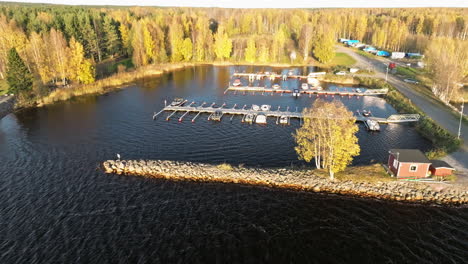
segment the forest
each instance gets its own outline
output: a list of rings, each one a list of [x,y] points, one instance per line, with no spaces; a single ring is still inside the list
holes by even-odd
[[[468,9],[430,8],[408,9],[291,9],[287,10],[273,9],[168,8],[146,7],[91,7],[5,3],[0,5],[0,79],[6,79],[9,53],[14,47],[33,77],[33,89],[29,92],[32,97],[44,96],[57,86],[94,83],[96,76],[96,67],[107,62],[122,61],[115,70],[121,72],[147,65],[167,63],[220,61],[246,63],[283,63],[306,64],[312,61],[327,63],[335,56],[334,49],[338,38],[352,38],[388,50],[434,54],[432,61],[437,64],[436,56],[446,57],[467,50],[468,26]],[[452,77],[460,81],[468,74],[467,60],[459,59],[455,66],[448,57],[447,64],[457,68],[459,72]],[[444,54],[444,47],[452,47],[449,54]]]

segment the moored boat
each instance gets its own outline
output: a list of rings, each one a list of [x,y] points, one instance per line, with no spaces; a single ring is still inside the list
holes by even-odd
[[[185,101],[184,100],[183,98],[176,98],[171,102],[171,106],[179,106],[183,105]]]
[[[241,80],[240,79],[236,79],[235,81],[234,79],[233,86],[237,86],[236,87],[241,85]]]
[[[283,115],[283,116],[280,117],[279,123],[282,124],[288,124],[288,117]]]
[[[367,117],[371,116],[372,115],[370,111],[366,110],[363,110],[361,113],[362,116]]]
[[[261,110],[259,109],[261,108],[257,105],[253,104],[252,106],[252,110],[257,111]]]
[[[279,89],[280,87],[280,85],[279,84],[275,84],[271,87],[274,89]]]
[[[246,115],[244,121],[248,123],[252,123],[254,121],[255,115],[250,113]]]
[[[211,120],[216,121],[221,121],[222,115],[223,117],[223,112],[220,110],[216,110],[211,116]]]
[[[302,83],[301,88],[304,90],[308,90],[309,89],[309,85],[306,83]]]
[[[369,131],[380,131],[380,126],[378,122],[374,120],[370,119],[369,119],[365,121],[366,126]]]
[[[271,105],[265,105],[267,104],[263,105],[262,104],[261,109],[263,111],[269,111],[271,109]]]
[[[313,87],[314,87],[318,86],[320,82],[319,81],[318,79],[312,77],[308,77],[307,79],[307,83],[311,85]]]
[[[298,89],[294,89],[292,95],[296,97],[299,97],[300,95],[300,93]]]
[[[255,122],[259,124],[265,124],[267,123],[267,119],[265,115],[263,114],[258,114],[256,117]]]

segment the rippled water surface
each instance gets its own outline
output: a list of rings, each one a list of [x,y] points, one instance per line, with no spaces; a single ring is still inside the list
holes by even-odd
[[[466,263],[468,258],[468,213],[466,208],[452,208],[411,205],[230,184],[180,182],[103,174],[98,168],[100,162],[119,153],[126,159],[169,159],[208,162],[226,162],[256,166],[302,166],[295,156],[291,134],[300,125],[296,121],[290,126],[278,126],[272,118],[266,126],[241,124],[240,117],[226,118],[220,123],[209,122],[206,115],[201,115],[194,124],[190,122],[194,115],[188,115],[180,124],[175,117],[166,123],[164,115],[153,122],[151,115],[164,106],[164,101],[180,96],[192,101],[233,105],[268,104],[293,109],[310,105],[314,98],[264,95],[223,94],[232,72],[247,70],[243,67],[197,67],[142,81],[130,88],[103,96],[91,96],[39,109],[33,109],[10,115],[0,121],[0,263],[186,263],[229,262],[246,263],[272,262],[401,263]],[[360,124],[359,141],[363,152],[354,163],[361,164],[384,160],[389,148],[407,147],[430,148],[429,142],[422,139],[410,125],[383,125],[381,133],[368,133]],[[385,117],[396,112],[382,98],[374,97],[340,98],[350,110],[369,109],[377,116]]]

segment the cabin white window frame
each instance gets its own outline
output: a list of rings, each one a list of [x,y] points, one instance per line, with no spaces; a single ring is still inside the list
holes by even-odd
[[[417,172],[418,168],[418,164],[410,164],[409,169],[410,172]],[[412,169],[414,166],[414,170]]]
[[[393,167],[396,169],[398,169],[399,163],[397,159],[395,158],[394,157],[393,163]]]

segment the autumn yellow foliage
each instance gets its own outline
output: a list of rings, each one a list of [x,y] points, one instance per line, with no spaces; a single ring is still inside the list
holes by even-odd
[[[323,168],[328,170],[330,176],[333,180],[335,173],[342,171],[352,162],[354,156],[359,155],[360,151],[357,138],[355,134],[358,130],[353,113],[346,108],[341,101],[326,102],[321,100],[316,100],[311,108],[306,108],[303,110],[304,122],[301,128],[297,129],[294,136],[297,144],[295,148],[299,158],[309,163],[314,158],[317,169]]]

